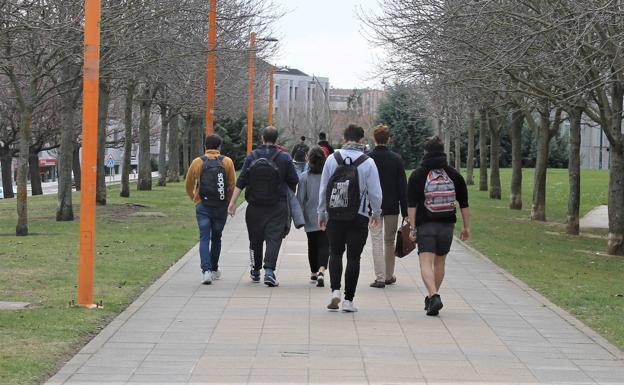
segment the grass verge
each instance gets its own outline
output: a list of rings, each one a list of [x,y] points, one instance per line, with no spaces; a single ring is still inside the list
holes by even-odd
[[[193,205],[184,192],[183,183],[156,188],[150,192],[132,191],[131,199],[119,198],[119,186],[108,187],[108,206],[98,207],[94,296],[96,301],[103,301],[104,309],[88,310],[69,306],[69,302],[76,298],[78,230],[79,222],[55,222],[56,195],[29,198],[30,237],[14,237],[15,220],[15,199],[0,201],[0,299],[7,301],[21,301],[33,303],[33,309],[18,311],[0,311],[0,384],[34,384],[43,382],[55,371],[62,360],[72,354],[124,309],[147,287],[191,248],[198,239]],[[79,213],[80,194],[74,194],[75,214]]]
[[[606,231],[586,231],[580,236],[570,236],[565,233],[565,227],[568,193],[567,170],[548,170],[547,223],[529,221],[533,181],[533,170],[524,170],[523,201],[525,209],[518,211],[508,210],[510,178],[510,170],[504,168],[501,172],[503,192],[503,201],[489,200],[488,193],[478,191],[478,186],[470,186],[470,202],[473,215],[471,245],[482,252],[499,265],[581,320],[619,347],[624,348],[624,273],[624,258],[605,255]],[[608,170],[582,170],[581,216],[590,211],[593,207],[607,203],[608,185]]]

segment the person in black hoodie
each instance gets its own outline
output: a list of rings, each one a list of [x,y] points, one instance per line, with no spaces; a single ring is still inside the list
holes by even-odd
[[[458,171],[448,165],[447,156],[444,152],[444,145],[439,137],[435,136],[425,141],[425,155],[421,167],[411,174],[408,185],[408,215],[412,230],[410,236],[418,245],[418,252],[420,260],[421,276],[428,292],[425,301],[425,309],[428,315],[433,316],[438,314],[443,305],[439,292],[444,277],[446,256],[450,250],[453,238],[455,224],[457,220],[455,202],[458,202],[463,221],[463,227],[460,238],[463,242],[470,238],[470,216],[467,187],[464,179]]]
[[[395,266],[395,239],[400,213],[402,218],[407,218],[407,180],[403,162],[400,155],[387,148],[390,137],[390,132],[387,126],[379,125],[375,129],[373,133],[376,146],[368,155],[375,161],[379,174],[383,197],[382,204],[382,226],[370,229],[375,276],[375,281],[369,285],[375,288],[383,288],[387,285],[396,283],[396,278],[394,274]]]
[[[326,158],[330,155],[334,153],[334,150],[330,143],[327,141],[327,137],[325,133],[321,132],[320,134],[319,132],[319,139],[318,146],[320,146],[323,150],[324,154]]]

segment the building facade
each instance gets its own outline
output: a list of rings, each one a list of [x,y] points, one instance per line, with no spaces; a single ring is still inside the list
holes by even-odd
[[[291,140],[303,135],[316,139],[319,132],[328,130],[329,126],[329,78],[323,77],[311,76],[297,69],[285,67],[277,67],[274,74],[273,106],[274,120],[274,125],[284,130],[286,134]]]
[[[373,127],[377,119],[379,105],[385,95],[384,90],[372,89],[330,89],[330,104],[332,128],[332,132],[340,133],[348,124],[357,124],[363,127],[366,131],[368,136],[372,136]]]

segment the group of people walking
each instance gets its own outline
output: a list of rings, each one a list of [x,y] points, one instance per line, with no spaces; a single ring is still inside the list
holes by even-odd
[[[280,247],[293,222],[297,228],[304,227],[307,235],[310,278],[319,287],[324,287],[328,270],[331,295],[327,308],[334,311],[357,312],[354,302],[360,271],[360,260],[370,232],[372,245],[375,279],[369,286],[380,289],[397,283],[395,272],[395,237],[400,223],[410,222],[409,239],[417,243],[422,278],[428,293],[425,299],[425,309],[428,315],[437,315],[443,306],[439,291],[444,278],[446,257],[450,250],[459,206],[463,221],[460,238],[465,241],[470,235],[470,217],[466,184],[461,174],[449,166],[442,141],[436,136],[426,140],[423,165],[411,174],[408,182],[401,156],[389,150],[390,130],[381,124],[374,129],[375,148],[370,151],[364,143],[365,133],[362,127],[350,124],[343,132],[343,142],[340,149],[334,150],[321,132],[318,144],[310,148],[305,143],[305,137],[288,153],[278,146],[278,131],[273,127],[264,128],[262,135],[263,144],[248,155],[237,180],[232,160],[220,153],[222,141],[218,135],[209,135],[205,141],[205,154],[193,161],[187,173],[186,184],[187,193],[196,204],[196,214],[200,235],[200,263],[203,284],[210,284],[222,276],[218,266],[221,249],[221,237],[228,214],[234,216],[237,211],[237,201],[244,189],[248,204],[245,214],[250,246],[250,278],[253,283],[262,281],[269,287],[279,286],[276,270]],[[341,293],[344,269],[344,295]],[[346,266],[342,261],[346,252]]]

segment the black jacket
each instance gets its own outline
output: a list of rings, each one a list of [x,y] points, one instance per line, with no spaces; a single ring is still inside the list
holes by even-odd
[[[334,149],[330,144],[329,142],[325,140],[322,140],[318,142],[318,146],[326,148],[329,154],[333,154],[334,153]]]
[[[293,164],[291,156],[286,152],[282,151],[280,155],[275,159],[275,163],[279,169],[280,179],[280,195],[277,197],[279,201],[287,201],[288,193],[288,187],[294,192],[298,183],[298,176]],[[235,186],[241,189],[245,189],[248,185],[248,169],[253,159],[252,155],[248,155],[242,169]],[[259,153],[260,157],[269,158],[277,151],[281,151],[274,145],[260,145],[255,151]]]
[[[408,189],[408,203],[409,207],[417,207],[416,218],[416,224],[417,226],[426,222],[433,222],[456,223],[457,219],[456,215],[448,218],[439,218],[435,219],[431,218],[427,215],[427,210],[424,205],[425,198],[424,191],[427,176],[430,170],[437,169],[444,169],[455,185],[456,198],[460,208],[468,208],[468,193],[466,184],[464,179],[458,171],[448,165],[447,156],[443,153],[427,153],[424,157],[421,167],[413,172],[409,178]]]
[[[403,162],[399,154],[389,150],[386,146],[377,146],[367,155],[375,161],[379,174],[383,197],[382,204],[382,215],[397,215],[401,213],[403,217],[407,217],[407,180]]]

